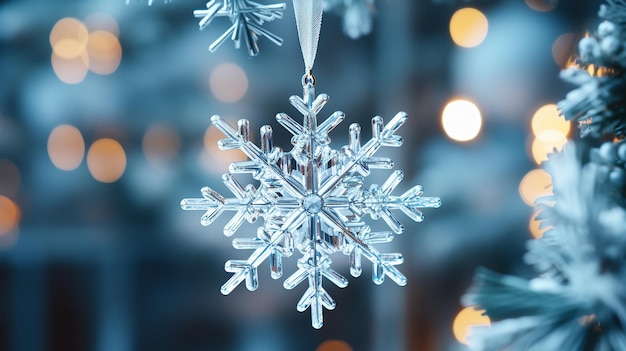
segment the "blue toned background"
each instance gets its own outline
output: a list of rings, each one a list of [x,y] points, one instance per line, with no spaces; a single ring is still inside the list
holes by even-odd
[[[315,350],[465,350],[451,328],[462,307],[459,299],[470,285],[475,267],[481,265],[502,272],[523,273],[524,242],[537,233],[529,203],[551,183],[537,168],[544,155],[573,134],[558,123],[530,128],[533,115],[547,104],[545,121],[554,115],[553,105],[571,88],[559,80],[558,71],[572,63],[577,41],[594,22],[599,1],[564,2],[553,8],[538,0],[452,2],[417,0],[377,1],[373,33],[354,41],[343,34],[340,16],[325,14],[316,64],[317,92],[330,94],[331,100],[322,112],[322,119],[338,109],[346,113],[346,120],[332,132],[335,149],[347,143],[349,123],[359,122],[369,137],[369,120],[377,114],[387,118],[406,110],[410,119],[398,132],[406,139],[402,149],[383,150],[406,175],[398,190],[399,194],[417,183],[425,187],[425,196],[441,196],[443,207],[425,211],[426,221],[418,224],[399,214],[407,230],[383,250],[403,252],[405,263],[398,268],[410,279],[406,288],[387,280],[381,287],[371,283],[369,267],[345,289],[327,288],[338,304],[334,311],[324,311],[325,325],[320,331],[311,328],[309,311],[298,313],[295,306],[303,290],[287,291],[261,266],[259,290],[252,293],[241,287],[225,298],[218,290],[230,275],[222,270],[226,259],[247,257],[248,252],[234,250],[221,229],[228,215],[209,227],[200,226],[200,213],[182,211],[178,205],[183,197],[197,197],[205,184],[227,195],[220,176],[240,154],[216,149],[220,133],[210,126],[210,115],[219,114],[234,124],[238,118],[248,118],[256,132],[263,124],[273,125],[276,143],[288,149],[290,135],[273,120],[278,111],[298,115],[288,102],[289,95],[300,95],[303,65],[290,1],[283,19],[269,23],[265,27],[285,40],[280,48],[261,37],[259,57],[251,58],[228,41],[213,55],[206,49],[226,28],[228,20],[216,21],[200,33],[191,11],[205,6],[203,1],[184,0],[148,5],[117,0],[70,1],[6,0],[0,3],[0,350],[112,350],[234,350],[238,351]],[[461,35],[486,30],[486,37],[464,48],[451,40],[450,25],[456,11],[469,5],[483,12],[488,28],[470,18],[461,22]],[[456,121],[445,130],[441,120],[445,105],[460,98],[471,101],[481,114],[474,121],[467,106],[450,115]],[[349,277],[347,258],[335,256],[334,269]],[[378,171],[366,180],[367,184],[383,182],[390,172]],[[296,256],[285,259],[287,274],[294,271]],[[453,140],[456,132],[468,136],[468,141]],[[479,134],[470,134],[480,121]]]

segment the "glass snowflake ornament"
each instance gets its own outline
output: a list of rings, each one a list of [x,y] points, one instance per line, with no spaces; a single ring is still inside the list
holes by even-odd
[[[331,255],[336,252],[348,255],[351,275],[357,278],[361,274],[363,257],[372,263],[372,278],[375,284],[382,284],[386,276],[402,287],[408,280],[395,266],[404,262],[401,253],[380,253],[375,246],[392,241],[393,235],[403,233],[403,226],[394,214],[399,210],[418,223],[424,219],[420,208],[437,208],[442,204],[438,197],[422,197],[422,187],[417,185],[398,197],[391,194],[403,177],[402,171],[394,171],[382,185],[373,184],[367,187],[364,182],[371,169],[392,169],[394,164],[390,158],[373,156],[383,146],[400,147],[403,139],[395,133],[407,119],[406,113],[400,112],[385,125],[379,116],[372,118],[372,138],[362,146],[360,125],[352,124],[349,128],[349,144],[338,150],[331,149],[329,134],[344,118],[343,112],[335,112],[319,125],[316,117],[330,98],[325,93],[315,97],[313,78],[304,76],[304,97],[292,96],[289,101],[304,117],[301,125],[285,113],[278,113],[276,121],[292,134],[293,150],[286,152],[273,144],[273,129],[268,125],[260,128],[261,147],[252,143],[249,121],[240,119],[236,130],[218,116],[212,116],[211,121],[227,137],[217,142],[221,150],[240,149],[250,160],[230,164],[229,173],[223,175],[223,182],[233,194],[233,198],[225,198],[212,189],[204,186],[201,198],[182,199],[181,209],[205,211],[200,223],[206,227],[225,211],[236,212],[223,229],[224,235],[231,237],[246,220],[251,223],[262,217],[265,222],[259,226],[255,238],[233,238],[233,248],[254,250],[247,260],[230,260],[225,263],[225,270],[234,274],[220,289],[225,296],[243,282],[250,291],[258,289],[258,266],[268,259],[272,278],[277,279],[283,275],[282,259],[298,252],[297,271],[288,277],[283,284],[286,289],[292,289],[306,280],[309,286],[297,305],[297,310],[303,312],[310,307],[313,328],[321,328],[323,324],[323,307],[334,310],[335,302],[323,287],[324,278],[341,288],[348,286],[348,280],[331,267]],[[374,232],[364,221],[368,215],[373,220],[383,219],[392,231]],[[249,172],[261,184],[242,186],[233,175]]]

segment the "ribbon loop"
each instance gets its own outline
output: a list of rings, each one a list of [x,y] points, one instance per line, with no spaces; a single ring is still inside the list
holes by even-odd
[[[305,72],[310,74],[312,70],[317,50],[321,27],[323,8],[323,0],[293,0],[294,9],[299,39],[305,66]]]

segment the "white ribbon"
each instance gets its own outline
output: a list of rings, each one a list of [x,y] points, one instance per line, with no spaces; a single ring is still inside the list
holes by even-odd
[[[321,27],[323,8],[323,0],[293,0],[294,9],[299,39],[305,66],[306,72],[311,73],[316,54]]]

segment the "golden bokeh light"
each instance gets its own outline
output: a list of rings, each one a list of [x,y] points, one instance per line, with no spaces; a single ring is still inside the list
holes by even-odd
[[[548,155],[554,152],[554,150],[560,151],[567,142],[567,137],[571,130],[571,123],[559,115],[557,105],[553,104],[548,104],[539,108],[534,114],[531,120],[531,128],[535,138],[532,143],[531,152],[533,159],[538,164],[548,160]]]
[[[87,157],[87,164],[90,172],[95,179],[104,183],[111,183],[117,181],[124,173],[126,166],[126,156],[123,148],[117,141],[107,138],[102,138],[93,143],[88,152]]]
[[[90,14],[85,18],[84,23],[89,32],[104,31],[108,32],[118,37],[120,32],[118,23],[112,16],[106,13],[100,12],[95,12]]]
[[[531,148],[531,153],[534,161],[538,165],[545,161],[549,160],[549,155],[555,152],[561,151],[567,142],[567,138],[560,132],[555,130],[547,130],[540,133],[533,141]]]
[[[87,74],[89,67],[89,59],[86,53],[84,51],[80,56],[70,59],[65,59],[58,56],[53,52],[51,59],[52,67],[55,74],[61,81],[67,84],[77,84],[83,81]]]
[[[449,27],[451,38],[456,45],[467,48],[475,47],[481,44],[485,39],[488,33],[488,21],[485,15],[477,9],[471,8],[463,8],[454,13],[450,21]]]
[[[534,114],[531,121],[531,128],[535,136],[539,136],[543,131],[554,130],[559,132],[566,137],[569,135],[571,128],[571,122],[565,120],[564,116],[560,116],[557,105],[553,104],[548,104],[539,108]]]
[[[571,58],[576,51],[577,38],[575,33],[565,33],[561,35],[554,41],[551,49],[553,58],[558,66],[562,68],[566,68],[570,63]]]
[[[88,31],[85,25],[80,21],[74,18],[67,17],[58,21],[51,30],[49,39],[54,52],[58,57],[65,59],[70,59],[78,57],[84,52],[88,39]]]
[[[453,100],[446,105],[442,113],[441,121],[444,132],[453,140],[463,142],[469,141],[475,139],[480,132],[482,125],[482,119],[480,111],[474,103],[466,100]]]
[[[76,127],[69,125],[60,125],[53,129],[49,136],[47,146],[48,154],[55,167],[62,170],[68,171],[76,169],[82,162],[85,151],[85,144],[82,136],[80,132]]]
[[[215,98],[222,102],[229,103],[237,102],[244,97],[248,89],[248,79],[246,74],[241,67],[233,63],[223,63],[214,68],[211,73],[209,79],[209,86],[211,91]]]
[[[89,63],[89,59],[85,51],[89,36],[88,30],[84,24],[77,19],[68,17],[59,20],[51,30],[49,39],[53,50],[51,58],[51,64],[54,72],[61,81],[67,84],[77,84],[83,81],[87,74]]]
[[[552,194],[552,180],[550,175],[542,169],[534,169],[527,173],[520,182],[519,188],[519,192],[522,199],[527,205],[532,207],[539,197]]]
[[[528,7],[536,11],[541,12],[545,12],[553,10],[556,6],[555,7],[556,1],[554,0],[550,1],[544,0],[525,0],[526,3]]]
[[[112,33],[105,31],[96,31],[89,34],[89,40],[86,49],[89,56],[89,70],[97,74],[104,75],[111,74],[116,71],[120,64],[122,55],[122,47],[117,37]]]
[[[117,23],[111,16],[101,13],[94,13],[87,17],[86,21],[87,25],[74,18],[65,18],[58,21],[50,32],[50,43],[53,49],[51,61],[54,72],[61,81],[68,84],[77,84],[83,81],[89,69],[96,74],[107,75],[116,71],[121,61],[122,49],[118,38],[119,30]]]
[[[21,182],[21,177],[20,172],[17,166],[12,161],[5,159],[0,159],[0,195],[4,195],[10,197],[16,195],[19,189]]]
[[[346,342],[341,340],[329,340],[325,341],[317,347],[315,351],[353,351],[352,347]]]
[[[21,216],[21,212],[18,206],[9,198],[4,196],[0,196],[0,236],[7,234],[16,229],[19,223]]]
[[[57,42],[53,48],[54,54],[60,58],[65,59],[72,59],[78,57],[84,53],[86,46],[86,42],[80,42],[72,38],[67,38],[61,40]]]
[[[466,307],[459,312],[455,318],[452,327],[455,338],[461,343],[468,344],[468,338],[471,334],[471,329],[475,327],[481,327],[490,326],[490,320],[487,316],[483,315],[482,316],[483,310],[478,310],[474,307]]]
[[[176,131],[171,127],[165,124],[153,124],[146,132],[142,141],[142,146],[144,154],[148,162],[154,167],[160,167],[178,156],[181,143],[180,138]]]

